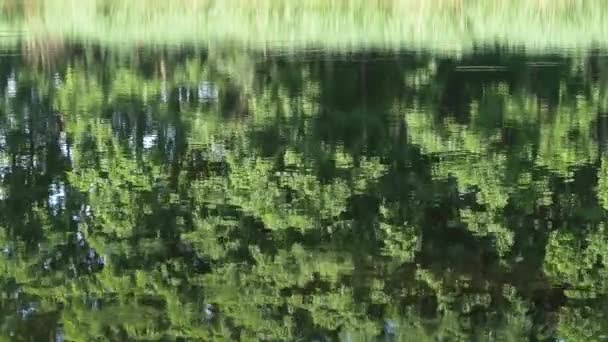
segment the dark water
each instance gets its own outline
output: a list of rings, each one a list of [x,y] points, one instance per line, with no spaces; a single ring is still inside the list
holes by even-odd
[[[337,53],[322,51],[289,53],[221,48],[104,47],[67,43],[60,46],[16,48],[0,56],[0,334],[10,341],[180,340],[351,341],[589,341],[608,339],[608,231],[608,56],[600,51],[556,52],[534,55],[492,47],[456,57],[421,51]]]

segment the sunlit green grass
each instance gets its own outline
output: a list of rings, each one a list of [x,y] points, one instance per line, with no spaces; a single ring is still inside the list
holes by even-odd
[[[608,1],[602,0],[330,0],[64,0],[30,1],[21,6],[10,5],[17,0],[0,0],[19,15],[18,19],[11,18],[10,25],[36,38],[53,35],[57,37],[107,43],[198,44],[213,44],[230,42],[258,49],[277,47],[292,49],[314,47],[347,50],[363,47],[386,48],[418,48],[449,51],[466,51],[478,46],[499,43],[513,47],[532,49],[559,48],[583,48],[608,45]],[[4,20],[12,13],[5,11]],[[8,24],[0,22],[0,28]]]

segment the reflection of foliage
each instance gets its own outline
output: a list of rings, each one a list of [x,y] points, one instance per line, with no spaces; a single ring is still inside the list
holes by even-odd
[[[608,210],[608,162],[606,158],[602,158],[601,165],[598,172],[598,186],[597,191],[598,199],[604,209]]]
[[[546,262],[545,266],[547,275],[552,278],[575,287],[574,289],[565,293],[575,297],[586,296],[593,297],[604,294],[608,291],[608,273],[602,269],[604,260],[608,257],[607,243],[608,239],[604,226],[602,224],[599,228],[591,230],[582,240],[576,233],[558,231],[551,234],[547,248]]]
[[[561,58],[544,85],[517,71],[523,62],[513,55],[467,56],[457,63],[474,65],[477,58],[495,59],[505,67],[491,77],[472,73],[464,78],[452,59],[420,55],[370,61],[366,56],[261,56],[251,52],[141,51],[131,55],[89,47],[58,64],[53,83],[34,67],[0,66],[0,76],[15,82],[15,90],[4,89],[0,118],[0,235],[3,299],[0,308],[7,315],[0,324],[2,335],[33,336],[32,325],[45,325],[35,333],[64,335],[71,340],[120,339],[254,340],[371,339],[379,336],[421,340],[511,340],[598,337],[606,332],[601,312],[606,292],[605,163],[598,164],[603,136],[592,109],[600,106],[601,78],[587,79],[586,63],[574,69],[572,58]],[[582,77],[590,89],[578,89]]]
[[[603,300],[597,306],[591,307],[587,306],[573,307],[569,307],[563,308],[560,312],[558,334],[565,341],[601,341],[605,339],[607,327],[606,323],[605,304]]]

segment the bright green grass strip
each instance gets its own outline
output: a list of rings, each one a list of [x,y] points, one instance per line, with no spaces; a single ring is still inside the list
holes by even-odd
[[[565,48],[580,49],[594,47],[606,47],[608,42],[608,0],[342,0],[174,0],[170,1],[150,0],[44,0],[34,4],[17,14],[21,18],[12,20],[11,24],[36,38],[50,36],[104,43],[182,44],[216,44],[229,42],[257,49],[272,48],[300,49],[312,47],[348,50],[366,47],[395,49],[404,47],[444,51],[467,51],[476,46],[500,43],[504,45],[529,49]],[[0,0],[6,3],[15,0]]]

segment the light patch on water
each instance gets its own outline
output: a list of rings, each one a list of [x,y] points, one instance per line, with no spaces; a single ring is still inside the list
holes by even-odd
[[[225,158],[226,152],[226,148],[223,144],[217,143],[212,143],[209,147],[208,151],[205,153],[205,157],[212,161],[221,161]]]
[[[143,145],[144,149],[149,149],[154,147],[157,140],[157,134],[155,133],[151,134],[149,134],[144,136],[143,139]]]
[[[165,145],[168,149],[168,157],[171,161],[172,160],[174,156],[174,149],[169,147],[173,146],[175,142],[177,133],[175,127],[169,125],[165,131],[165,136],[166,140]]]
[[[166,135],[167,140],[174,141],[176,137],[176,131],[175,127],[171,126],[168,126],[165,133]]]
[[[50,184],[49,192],[50,194],[48,200],[49,205],[54,215],[58,214],[60,210],[65,209],[65,196],[65,185],[63,182],[61,182]]]
[[[129,151],[131,152],[131,156],[134,157],[136,154],[136,141],[134,136],[132,134],[128,139],[128,143]]]
[[[6,92],[8,97],[11,98],[15,97],[17,92],[17,85],[15,73],[13,71],[7,80],[7,88]]]
[[[198,94],[199,102],[203,103],[210,102],[214,102],[218,99],[219,93],[217,89],[212,83],[207,81],[202,81],[204,82],[201,82],[198,88]]]
[[[6,115],[7,121],[6,129],[14,129],[17,127],[18,123],[16,116],[13,111],[7,111],[7,117]]]
[[[0,181],[4,179],[4,177],[8,174],[10,167],[10,159],[7,153],[0,153]]]
[[[69,158],[71,162],[73,162],[72,157],[69,152],[69,149],[67,141],[67,134],[64,132],[60,132],[59,137],[59,144],[61,152],[64,157]]]
[[[56,90],[62,86],[62,81],[60,76],[59,73],[55,73],[53,76],[53,83]]]
[[[161,100],[163,103],[167,103],[168,101],[168,93],[166,83],[165,81],[162,82],[161,91]]]

